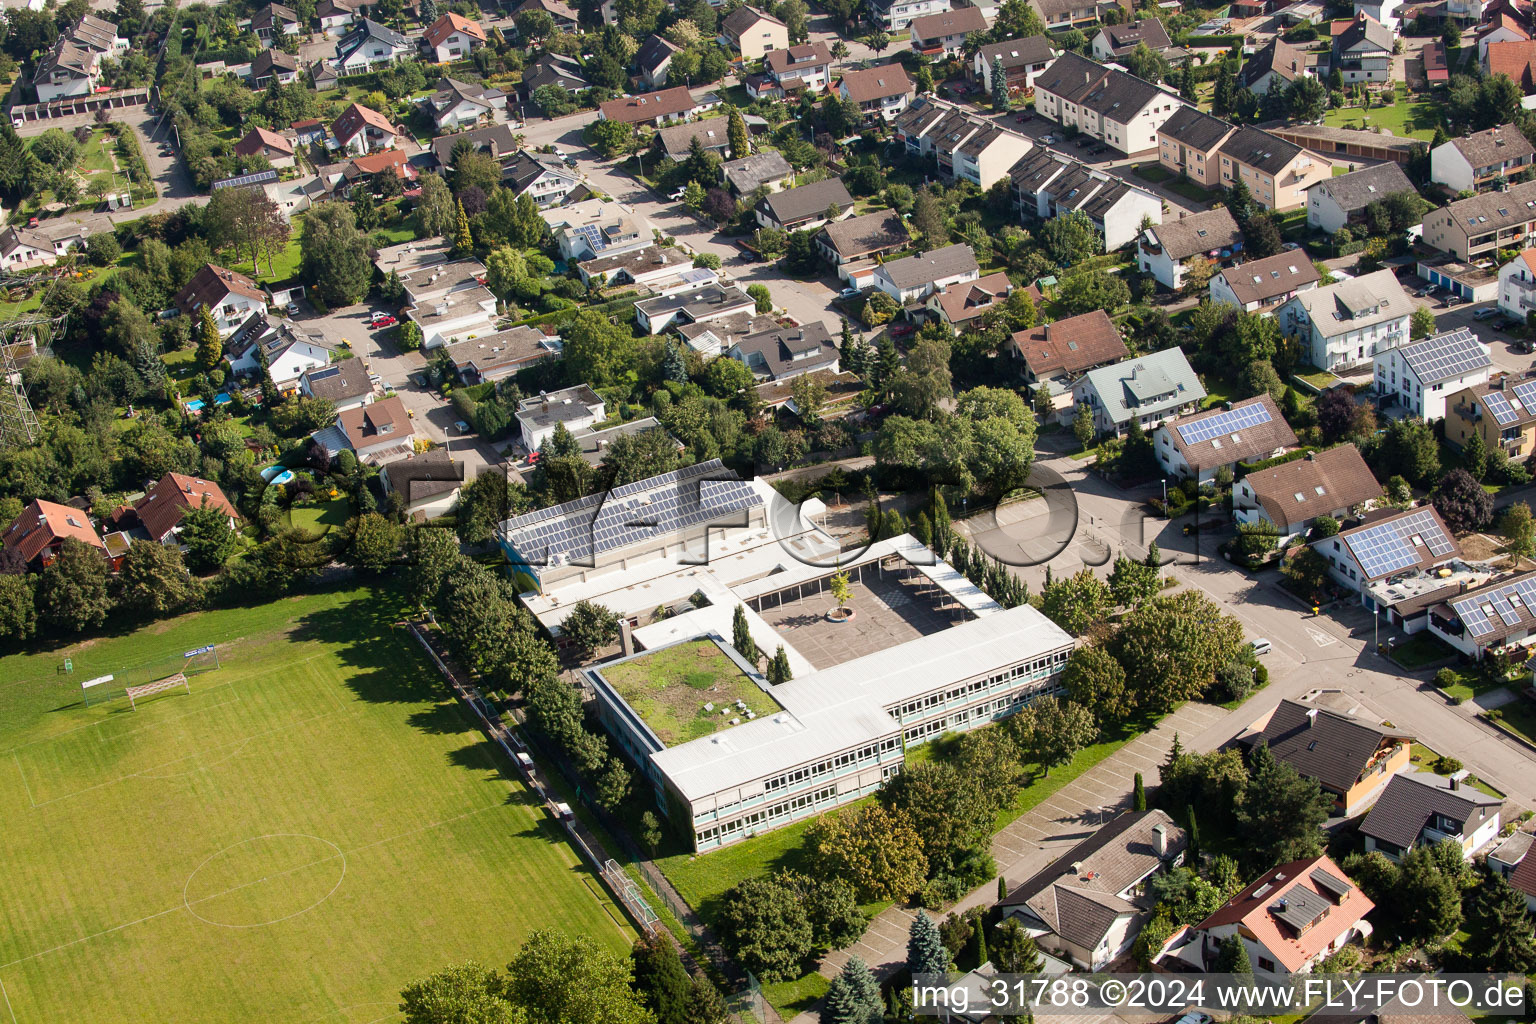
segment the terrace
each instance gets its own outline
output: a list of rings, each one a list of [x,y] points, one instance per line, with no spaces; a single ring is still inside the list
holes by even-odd
[[[670,747],[719,732],[758,716],[770,715],[783,709],[780,704],[757,684],[744,668],[739,658],[712,639],[705,638],[673,644],[594,669],[664,746]]]

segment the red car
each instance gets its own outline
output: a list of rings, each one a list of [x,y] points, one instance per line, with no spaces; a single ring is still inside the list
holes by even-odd
[[[913,333],[915,329],[913,325],[909,323],[896,324],[890,328],[890,334],[894,337],[904,337]]]
[[[384,329],[396,326],[399,322],[394,316],[387,316],[374,320],[372,326],[376,329]]]

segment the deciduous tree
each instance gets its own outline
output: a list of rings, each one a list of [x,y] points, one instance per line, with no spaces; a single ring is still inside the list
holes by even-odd
[[[405,1024],[518,1024],[524,1018],[503,995],[503,981],[497,972],[471,961],[444,969],[406,987],[401,993],[399,1008]]]
[[[879,804],[870,804],[825,815],[815,821],[807,832],[807,843],[823,873],[849,881],[861,900],[903,899],[917,891],[926,877],[928,865],[919,837],[905,814],[889,811]]]
[[[301,255],[301,275],[327,306],[334,308],[351,305],[361,301],[371,285],[373,268],[368,256],[367,240],[357,228],[353,209],[345,203],[321,203],[306,214],[300,243]]]
[[[74,633],[101,625],[113,607],[110,591],[111,570],[106,558],[100,550],[70,536],[65,539],[54,559],[40,574],[36,592],[36,603],[45,621],[55,628]]]
[[[1093,741],[1099,731],[1093,715],[1088,709],[1074,702],[1047,696],[1037,698],[1017,714],[1008,720],[1010,732],[1026,760],[1039,765],[1047,777],[1051,768],[1069,763],[1078,751]]]
[[[1475,530],[1482,530],[1492,523],[1494,510],[1493,498],[1466,469],[1455,468],[1444,476],[1431,496],[1431,502],[1453,532],[1460,534]]]
[[[1172,595],[1155,597],[1140,604],[1127,615],[1110,648],[1138,688],[1137,704],[1152,710],[1166,710],[1183,701],[1197,698],[1214,679],[1216,669],[1232,660],[1243,643],[1243,628],[1239,622],[1197,591],[1187,590]]]
[[[630,986],[632,977],[628,959],[613,954],[589,936],[570,937],[561,933],[543,930],[532,933],[507,967],[506,992],[510,1002],[527,1012],[529,1024],[567,1024],[576,1020],[590,1024],[649,1024],[651,1018]]]

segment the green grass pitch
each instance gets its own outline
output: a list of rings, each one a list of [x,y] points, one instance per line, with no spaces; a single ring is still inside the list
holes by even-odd
[[[389,628],[401,608],[387,591],[356,589],[279,600],[266,606],[201,613],[65,650],[0,660],[0,1024],[93,1024],[353,1024],[397,1020],[398,993],[405,983],[467,957],[501,967],[527,933],[542,926],[590,935],[622,951],[633,937],[626,920],[526,788],[502,773],[498,756],[457,706],[409,634]],[[191,691],[160,694],[131,712],[125,699],[86,708],[79,703],[79,680],[145,665],[211,641],[218,643],[222,668],[192,678]]]

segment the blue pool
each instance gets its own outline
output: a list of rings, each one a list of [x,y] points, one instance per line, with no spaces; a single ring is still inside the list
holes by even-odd
[[[184,405],[188,412],[195,413],[202,411],[206,406],[206,402],[200,398],[195,398],[185,402]]]
[[[294,479],[294,473],[290,470],[284,469],[280,474],[272,479],[269,483],[278,484],[286,484]]]
[[[232,400],[231,396],[226,392],[220,392],[215,399],[215,403],[218,405],[224,405],[230,403]]]

